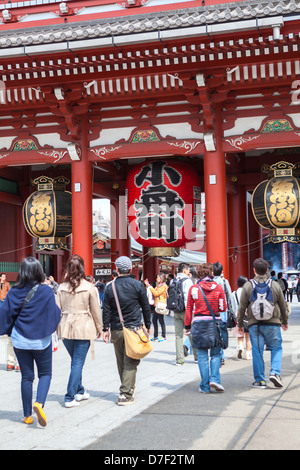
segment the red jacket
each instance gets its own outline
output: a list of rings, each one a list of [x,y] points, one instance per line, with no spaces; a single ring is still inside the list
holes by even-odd
[[[207,306],[200,289],[198,285],[192,285],[189,291],[186,311],[185,316],[185,328],[190,330],[193,315],[197,317],[211,316],[210,312]],[[222,287],[213,280],[204,280],[199,282],[203,290],[209,304],[217,319],[220,315],[220,312],[225,312],[227,309],[226,299],[224,291]]]

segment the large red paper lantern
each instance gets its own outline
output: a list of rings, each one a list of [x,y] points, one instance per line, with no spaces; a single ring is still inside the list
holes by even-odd
[[[127,199],[127,214],[130,233],[137,242],[146,247],[150,247],[149,254],[153,256],[177,256],[180,252],[180,248],[188,241],[194,240],[200,223],[201,207],[201,194],[199,178],[194,168],[190,165],[182,161],[165,159],[145,162],[133,167],[128,174],[126,187]]]

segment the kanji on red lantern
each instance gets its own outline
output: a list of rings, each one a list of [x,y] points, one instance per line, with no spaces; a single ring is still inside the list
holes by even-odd
[[[140,244],[150,247],[180,247],[194,238],[200,219],[200,212],[201,194],[198,176],[192,167],[184,162],[166,159],[147,162],[136,166],[129,172],[127,180],[127,199],[129,230],[131,234]]]

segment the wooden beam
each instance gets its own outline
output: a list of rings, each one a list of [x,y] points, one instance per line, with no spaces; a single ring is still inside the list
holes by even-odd
[[[116,70],[107,70],[99,72],[88,72],[84,74],[74,74],[41,78],[36,78],[24,79],[23,74],[20,79],[16,73],[14,80],[9,78],[5,83],[7,88],[18,89],[26,87],[26,82],[32,87],[40,87],[44,82],[48,86],[61,85],[73,83],[79,83],[88,82],[94,80],[108,80],[116,78],[120,79],[124,78],[131,79],[137,76],[141,77],[158,76],[168,73],[170,74],[191,72],[198,73],[200,65],[207,70],[215,70],[216,66],[223,69],[226,75],[226,68],[239,65],[241,67],[252,65],[271,64],[283,63],[287,61],[299,60],[299,51],[290,51],[278,54],[273,51],[267,55],[263,49],[262,47],[257,55],[255,49],[249,57],[245,54],[237,58],[237,54],[233,53],[231,58],[224,58],[220,60],[217,53],[214,60],[208,61],[209,60],[201,61],[201,54],[196,51],[194,56],[199,58],[194,63],[188,56],[187,62],[175,63],[175,61],[170,61],[166,56],[164,60],[168,60],[168,65],[164,64],[157,64],[151,67],[142,60],[143,67],[140,65],[141,59],[137,60],[135,68],[129,68],[123,69],[120,67]],[[97,54],[97,51],[89,51],[92,55]],[[81,66],[84,67],[84,61]]]
[[[119,195],[118,190],[113,188],[113,184],[112,182],[108,183],[101,183],[93,182],[93,187],[92,191],[93,193],[93,197],[97,197],[107,199],[114,200],[118,200]]]
[[[13,205],[22,206],[23,204],[23,200],[20,196],[13,194],[0,191],[0,203],[10,204]]]

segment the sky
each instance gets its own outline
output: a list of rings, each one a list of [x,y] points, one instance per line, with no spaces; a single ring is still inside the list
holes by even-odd
[[[110,200],[108,199],[93,199],[93,210],[101,210],[101,212],[104,218],[106,219],[110,219]]]

